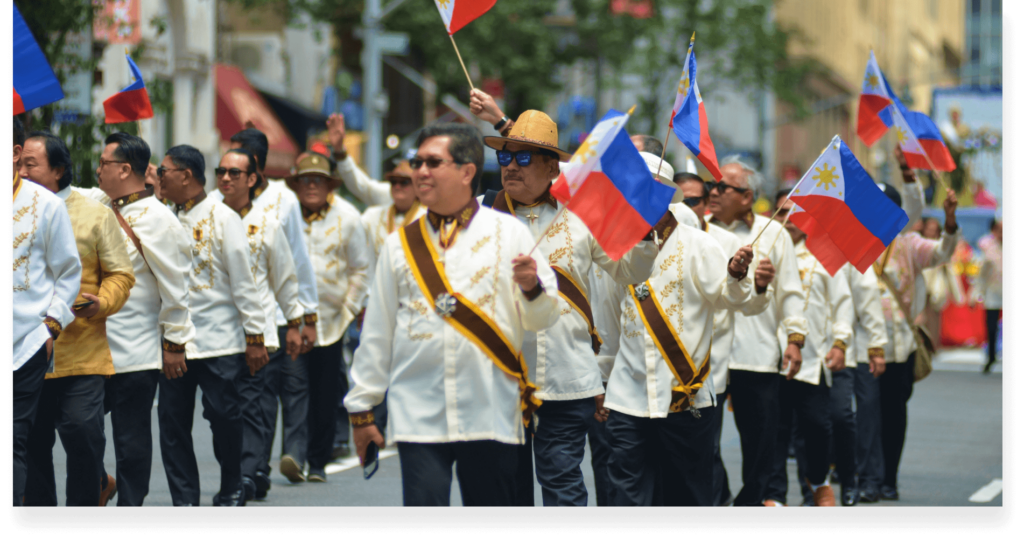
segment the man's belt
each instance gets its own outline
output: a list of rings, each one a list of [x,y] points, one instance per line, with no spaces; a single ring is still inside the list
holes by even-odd
[[[710,371],[710,364],[711,349],[710,345],[704,362],[698,373],[693,360],[669,322],[668,318],[654,294],[648,281],[637,286],[630,286],[630,290],[647,331],[658,348],[679,384],[673,386],[669,412],[677,412],[689,409],[693,403],[695,394],[702,386]]]
[[[593,352],[598,355],[602,341],[597,331],[595,324],[591,306],[585,294],[569,273],[557,266],[552,266],[552,269],[556,271],[556,275],[559,295],[586,320],[591,338]]]
[[[436,313],[444,320],[483,351],[501,370],[518,380],[520,391],[520,403],[524,425],[528,425],[533,413],[542,403],[535,395],[537,387],[528,380],[528,369],[522,358],[521,353],[516,351],[494,321],[478,307],[459,293],[453,291],[446,277],[443,266],[439,263],[435,249],[428,239],[426,229],[426,217],[422,218],[398,230],[407,261],[425,298],[433,301]]]

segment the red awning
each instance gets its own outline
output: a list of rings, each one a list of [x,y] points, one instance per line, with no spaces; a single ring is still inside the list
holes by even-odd
[[[268,137],[269,149],[265,171],[268,177],[280,177],[288,175],[299,151],[298,146],[277,117],[259,94],[252,86],[239,68],[222,64],[215,64],[215,77],[217,97],[216,106],[216,126],[220,133],[222,146],[227,147],[231,136],[245,128],[246,122],[250,121]]]

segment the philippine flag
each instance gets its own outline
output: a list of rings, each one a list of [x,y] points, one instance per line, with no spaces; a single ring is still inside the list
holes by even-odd
[[[647,234],[665,214],[675,192],[674,188],[654,180],[645,162],[623,128],[630,115],[613,110],[609,110],[572,157],[552,186],[551,193],[586,224],[599,244],[612,259],[618,260]]]
[[[791,215],[790,220],[808,235],[807,247],[833,276],[839,269],[837,251],[863,274],[909,222],[906,213],[886,196],[873,181],[838,134],[793,189],[789,197],[802,211]],[[822,232],[828,236],[830,243],[810,240],[811,235],[819,236]]]
[[[44,54],[38,45],[16,5],[13,5],[13,114],[16,115],[63,99],[64,95],[59,83]]]
[[[677,93],[670,125],[679,139],[697,159],[701,161],[716,180],[720,180],[722,176],[719,169],[714,147],[708,129],[707,117],[697,82],[697,63],[693,52],[695,34],[691,39]]]
[[[888,88],[872,49],[866,69],[859,103],[857,132],[858,136],[865,145],[871,146],[887,132],[892,125],[892,115],[888,108],[892,101],[888,92]]]
[[[471,22],[485,13],[494,6],[497,0],[434,0],[435,4],[441,15],[449,35],[452,35]]]
[[[103,102],[106,124],[130,122],[154,117],[150,100],[140,71],[130,56],[126,54],[126,58],[134,81],[126,87]]]

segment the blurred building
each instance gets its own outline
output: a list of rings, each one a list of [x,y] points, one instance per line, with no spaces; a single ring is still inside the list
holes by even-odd
[[[811,116],[796,120],[790,106],[776,100],[774,120],[768,125],[775,143],[774,165],[765,173],[778,176],[782,185],[799,176],[818,156],[822,147],[834,134],[839,134],[876,179],[894,181],[898,172],[890,154],[896,143],[893,135],[888,135],[868,150],[856,136],[857,109],[865,65],[872,50],[893,89],[910,109],[930,112],[933,88],[958,85],[963,61],[965,8],[963,0],[863,0],[828,3],[820,0],[788,0],[775,3],[775,17],[778,23],[803,35],[807,39],[791,41],[790,55],[812,60],[820,70],[806,82]]]
[[[964,3],[966,52],[961,72],[961,83],[966,86],[994,87],[1002,85],[1002,27],[1001,0],[968,0]]]

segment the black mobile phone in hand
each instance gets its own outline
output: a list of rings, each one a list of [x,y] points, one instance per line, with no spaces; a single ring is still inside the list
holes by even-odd
[[[78,311],[86,308],[94,304],[95,301],[89,300],[79,303],[75,304],[71,307],[76,311]]]
[[[379,466],[378,458],[379,456],[379,449],[376,443],[371,441],[368,445],[366,450],[363,467],[363,475],[365,480],[369,480],[376,472]]]

